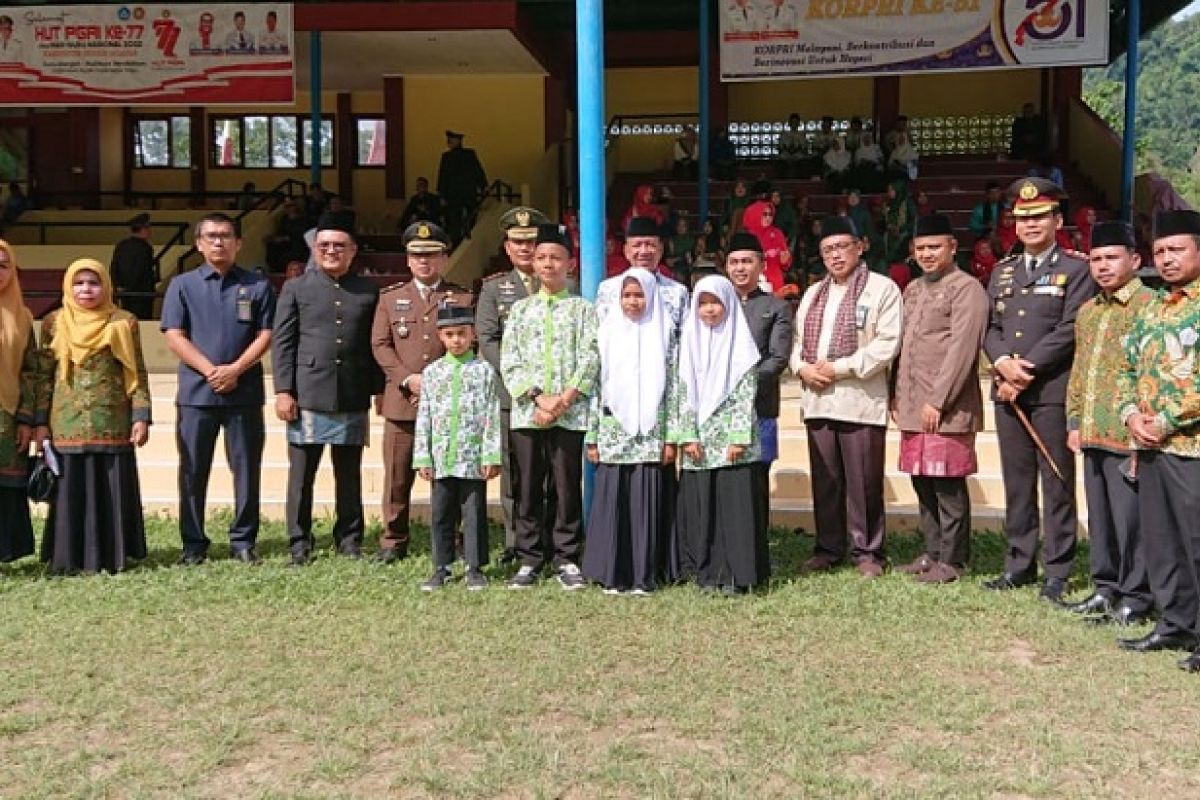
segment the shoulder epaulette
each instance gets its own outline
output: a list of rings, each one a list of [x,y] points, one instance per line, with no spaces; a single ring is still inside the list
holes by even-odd
[[[491,282],[509,275],[510,271],[504,271],[500,272],[497,272],[482,278],[482,283],[489,283]]]
[[[399,281],[399,282],[389,285],[385,287],[380,290],[380,294],[387,293],[402,288],[408,284],[408,281]]]
[[[1066,248],[1060,248],[1060,250],[1063,254],[1086,262],[1089,258],[1088,254],[1082,252],[1074,249]]]
[[[1022,254],[1016,253],[1018,254],[1011,254],[997,262],[995,266],[999,266],[1006,263],[1011,261],[1015,261],[1020,259]]]

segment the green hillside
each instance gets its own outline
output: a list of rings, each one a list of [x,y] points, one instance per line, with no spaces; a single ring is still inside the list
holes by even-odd
[[[1200,59],[1200,14],[1181,21],[1167,20],[1140,44],[1137,122],[1138,144],[1138,172],[1155,171],[1168,178],[1193,206],[1200,208]],[[1084,100],[1120,134],[1123,130],[1124,78],[1126,59],[1124,54],[1108,67],[1084,70]]]

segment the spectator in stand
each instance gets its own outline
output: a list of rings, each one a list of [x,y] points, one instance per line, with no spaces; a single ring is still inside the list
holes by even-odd
[[[416,181],[415,192],[409,199],[397,225],[397,230],[402,232],[419,220],[424,220],[442,226],[445,219],[445,204],[441,196],[429,190],[429,180],[425,177],[418,177]]]
[[[1041,115],[1037,114],[1033,103],[1024,103],[1021,115],[1014,120],[1011,131],[1010,156],[1014,159],[1033,160],[1043,153],[1047,145],[1046,128],[1044,120]]]
[[[624,257],[620,240],[614,235],[610,233],[606,236],[605,245],[606,254],[605,267],[605,278],[613,277],[622,273],[628,267],[628,263]]]
[[[768,284],[772,293],[781,289],[784,284],[784,278],[791,265],[792,259],[787,240],[781,230],[774,225],[775,207],[768,201],[757,201],[747,207],[743,220],[744,228],[755,236],[762,246],[764,267],[762,277]]]
[[[695,236],[690,232],[687,217],[679,216],[675,223],[673,234],[667,241],[666,263],[676,279],[686,283],[686,279],[689,269],[689,258],[695,246]]]
[[[1072,248],[1085,253],[1090,252],[1092,232],[1097,220],[1096,210],[1091,206],[1085,205],[1078,209],[1074,216],[1075,230],[1072,240]]]
[[[977,237],[988,237],[995,230],[1004,209],[1004,202],[1002,189],[999,183],[995,181],[989,181],[986,186],[984,199],[974,207],[968,226],[971,232]]]
[[[799,219],[795,208],[791,203],[785,202],[781,191],[776,189],[770,193],[769,198],[775,210],[775,226],[782,231],[790,247],[793,245],[800,231],[799,224]]]
[[[989,284],[990,278],[998,259],[995,252],[994,240],[989,236],[978,240],[974,245],[971,266],[971,272],[985,287]]]
[[[447,150],[441,156],[438,175],[438,193],[445,199],[446,215],[445,231],[455,245],[468,235],[472,226],[479,195],[488,185],[485,171],[474,149],[463,147],[464,134],[446,129]]]
[[[121,306],[141,320],[151,319],[154,301],[155,277],[154,251],[150,241],[151,227],[149,214],[142,213],[135,216],[130,222],[130,235],[117,244],[113,251],[110,272]]]
[[[874,192],[879,190],[883,184],[884,164],[884,156],[881,148],[875,141],[871,133],[865,131],[861,136],[858,147],[853,154],[854,162],[850,184],[855,188],[865,192]]]
[[[863,260],[875,271],[880,271],[878,264],[882,261],[880,257],[880,239],[875,222],[870,212],[862,202],[860,193],[856,190],[851,190],[847,195],[845,201],[845,216],[849,217],[853,222],[864,247]]]
[[[824,168],[824,155],[832,146],[837,137],[834,128],[834,119],[830,116],[824,116],[821,120],[819,129],[812,139],[810,146],[810,153],[808,175],[822,175]]]
[[[803,249],[803,259],[799,266],[804,274],[804,286],[810,285],[825,275],[824,263],[819,251],[820,236],[822,228],[822,219],[814,214],[810,218],[804,234],[801,240]]]
[[[657,201],[654,187],[649,184],[644,184],[637,187],[634,193],[631,204],[622,220],[622,229],[628,228],[629,222],[636,217],[652,218],[661,229],[666,223],[666,217]]]
[[[355,211],[347,206],[339,195],[330,195],[327,212],[327,223],[337,226],[341,230],[357,233],[357,215]]]
[[[916,180],[918,172],[919,153],[907,133],[901,132],[895,136],[894,144],[889,153],[885,170],[888,177],[902,177],[908,180]]]
[[[727,200],[726,211],[723,221],[725,226],[729,230],[735,230],[741,227],[741,221],[744,210],[753,200],[749,193],[747,182],[743,179],[739,178],[733,185],[730,196]]]
[[[916,218],[916,207],[909,194],[909,183],[902,179],[896,179],[889,184],[883,210],[884,231],[883,236],[883,255],[889,264],[902,261],[908,257],[913,228]]]
[[[737,150],[726,128],[718,131],[714,136],[709,145],[709,154],[712,177],[719,180],[733,180],[736,173]]]
[[[663,234],[664,241],[674,233],[677,215],[672,206],[674,198],[669,186],[660,184],[655,188],[654,203],[658,206],[662,216]],[[566,219],[563,224],[567,224]]]
[[[811,223],[813,215],[810,206],[810,202],[808,196],[802,193],[798,188],[793,195],[793,201],[797,219],[797,239],[806,236],[811,227]]]
[[[852,156],[846,149],[842,137],[836,137],[828,150],[824,152],[823,158],[822,175],[831,192],[840,193],[848,184],[852,162]]]
[[[1001,259],[1013,254],[1019,243],[1016,232],[1015,218],[1010,208],[1006,206],[1002,211],[999,223],[995,232],[993,244],[996,256]]]
[[[27,210],[32,207],[30,199],[24,192],[18,182],[9,182],[9,194],[4,206],[2,216],[3,222],[8,223],[14,222]]]
[[[237,197],[234,204],[234,209],[240,212],[253,210],[258,205],[260,198],[255,183],[250,180],[244,183],[240,193]]]
[[[928,193],[924,190],[919,190],[916,194],[915,200],[918,218],[922,216],[929,216],[938,213],[929,197]]]
[[[696,130],[693,126],[687,125],[680,136],[675,140],[673,152],[673,173],[676,178],[692,180],[696,179],[698,164],[698,146]]]
[[[1031,167],[1027,174],[1030,177],[1039,177],[1050,181],[1061,189],[1065,188],[1064,183],[1064,177],[1061,169],[1054,164],[1052,156],[1048,153],[1040,156],[1035,166]]]
[[[852,116],[849,122],[849,128],[845,136],[845,148],[852,154],[858,150],[862,143],[862,137],[869,134],[865,133],[862,119],[858,116]]]
[[[802,175],[807,152],[806,136],[803,130],[803,124],[798,114],[792,113],[788,119],[786,128],[778,140],[779,166],[779,173],[782,178],[796,178]]]
[[[283,205],[283,212],[279,219],[276,234],[267,240],[267,263],[275,270],[281,270],[289,262],[295,260],[306,262],[309,258],[309,248],[304,236],[310,226],[298,202],[289,198]]]
[[[909,140],[908,116],[902,115],[897,117],[893,127],[885,135],[881,142],[885,155],[889,156],[896,148],[900,144],[901,140]]]

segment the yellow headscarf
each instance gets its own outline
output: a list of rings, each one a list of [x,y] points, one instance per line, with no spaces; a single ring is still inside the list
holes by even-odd
[[[78,366],[91,355],[108,347],[122,366],[126,394],[131,396],[138,387],[136,350],[131,326],[125,321],[112,325],[111,317],[118,310],[112,302],[112,284],[107,268],[98,261],[91,259],[78,259],[67,268],[63,284],[63,306],[57,317],[52,344],[52,348],[58,361],[60,378],[69,379],[72,365]],[[103,290],[102,302],[94,309],[84,309],[74,299],[72,287],[76,275],[82,271],[91,271],[99,277]]]
[[[18,265],[14,250],[6,241],[0,240],[0,248],[7,256],[12,275],[6,287],[0,291],[0,409],[10,415],[15,414],[19,404],[20,394],[20,375],[25,350],[32,332],[32,316],[24,304],[18,274]]]

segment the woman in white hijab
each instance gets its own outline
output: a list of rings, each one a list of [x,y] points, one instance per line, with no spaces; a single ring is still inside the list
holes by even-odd
[[[678,528],[683,572],[694,576],[702,588],[739,595],[765,583],[769,577],[767,550],[767,509],[755,500],[763,489],[755,484],[764,479],[754,467],[760,448],[754,408],[757,385],[756,367],[761,357],[732,283],[722,276],[707,276],[697,283],[692,298],[691,313],[683,326],[680,345],[679,374],[681,410],[679,440],[681,444],[683,469],[678,500]]]
[[[833,192],[840,192],[844,186],[852,165],[852,154],[846,149],[844,139],[838,136],[823,157],[823,177]]]
[[[584,576],[602,586],[607,594],[646,594],[675,577],[672,508],[676,451],[678,377],[672,367],[677,354],[677,335],[653,274],[642,268],[630,268],[623,275],[619,300],[621,313],[607,316],[598,331],[601,368],[599,390],[594,398],[586,442],[588,459],[597,466],[582,569]]]

